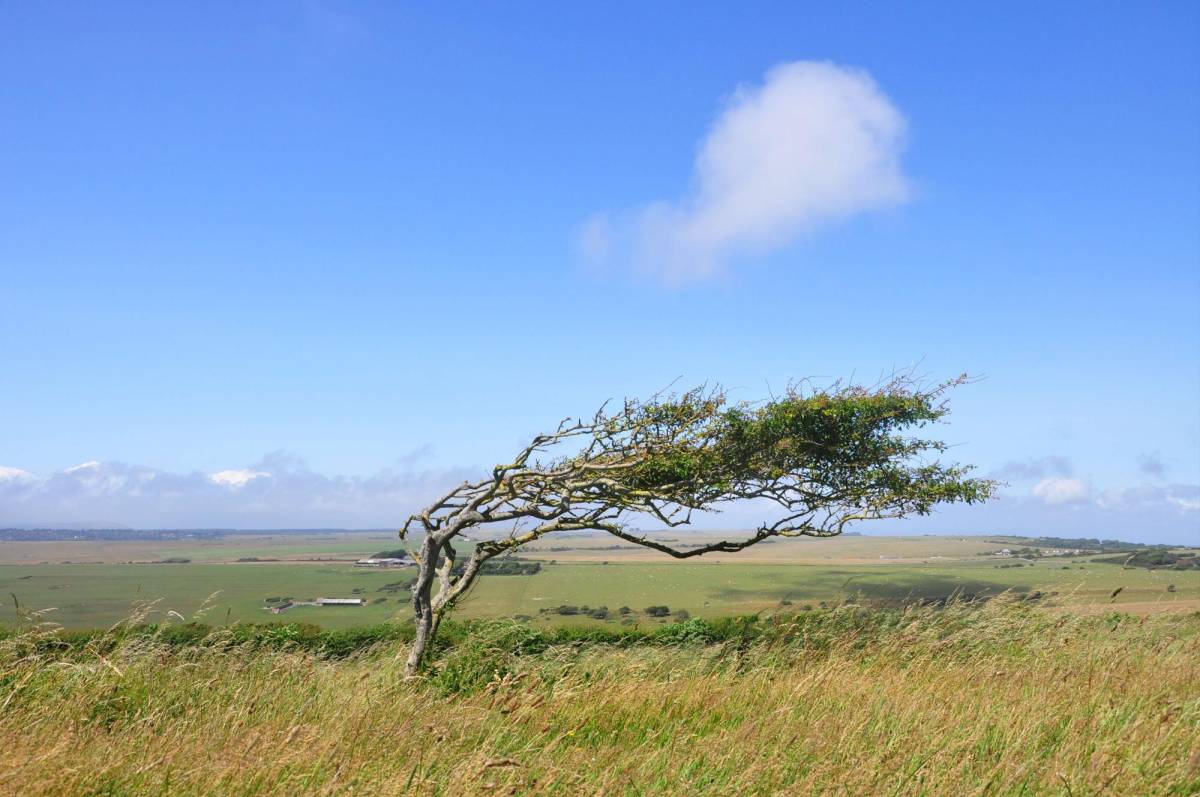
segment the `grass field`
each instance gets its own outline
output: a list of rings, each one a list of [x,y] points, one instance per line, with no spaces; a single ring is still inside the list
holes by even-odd
[[[542,611],[564,604],[611,609],[626,606],[636,610],[659,604],[697,616],[713,617],[852,600],[873,604],[968,595],[1053,593],[1045,601],[1079,611],[1105,611],[1113,607],[1141,613],[1200,609],[1200,571],[1128,569],[1083,558],[1055,557],[1019,563],[987,555],[1006,544],[973,537],[851,537],[760,546],[742,555],[678,562],[639,550],[608,548],[612,537],[577,537],[526,553],[544,563],[536,576],[487,576],[460,606],[460,617],[528,616],[545,623],[581,622]],[[412,578],[412,570],[369,570],[351,567],[352,560],[397,545],[393,536],[345,534],[341,535],[250,537],[198,542],[60,543],[0,543],[0,595],[12,595],[23,610],[51,610],[44,617],[72,628],[108,626],[128,616],[136,607],[151,604],[151,619],[164,617],[169,610],[190,618],[203,608],[206,622],[302,621],[338,628],[408,617],[407,591],[380,591],[386,585]],[[370,604],[361,608],[296,607],[279,616],[263,609],[267,597],[317,598],[353,596],[363,596]],[[11,598],[0,610],[0,623],[15,623],[19,615]],[[155,562],[168,557],[191,558],[188,564],[118,564],[131,561]],[[247,557],[280,559],[274,562],[237,563]],[[60,564],[65,560],[99,564]]]
[[[847,608],[783,617],[714,638],[700,619],[664,629],[632,646],[578,642],[546,646],[532,627],[499,620],[475,628],[442,654],[423,678],[405,682],[395,643],[349,659],[329,660],[299,650],[229,645],[225,636],[180,649],[144,636],[66,651],[42,644],[37,631],[0,642],[0,793],[29,795],[574,794],[642,795],[815,794],[876,795],[1191,795],[1200,792],[1200,614],[1082,616],[1044,611],[1026,602],[1000,599],[983,606],[881,611]]]

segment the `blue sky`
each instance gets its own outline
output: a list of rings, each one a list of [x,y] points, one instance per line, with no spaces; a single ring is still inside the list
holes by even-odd
[[[1200,12],[1195,4],[918,4],[884,13],[874,4],[427,4],[316,3],[0,4],[0,342],[0,523],[110,522],[138,526],[394,525],[438,484],[504,458],[528,435],[611,397],[648,394],[670,382],[718,381],[750,400],[801,376],[865,378],[912,365],[934,378],[969,372],[985,378],[954,395],[954,455],[1010,482],[995,505],[865,531],[1026,532],[1200,542]]]

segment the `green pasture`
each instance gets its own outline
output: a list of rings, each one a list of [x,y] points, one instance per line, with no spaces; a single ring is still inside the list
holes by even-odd
[[[1046,560],[1027,566],[1000,568],[994,559],[946,563],[857,565],[686,563],[547,563],[536,576],[485,576],[460,607],[462,617],[527,615],[546,622],[586,623],[586,618],[539,611],[563,605],[609,607],[616,622],[616,610],[623,605],[638,611],[649,605],[664,605],[699,616],[721,616],[852,599],[894,602],[964,595],[994,595],[1009,589],[1019,593],[1055,592],[1054,603],[1095,608],[1135,603],[1166,607],[1175,602],[1200,600],[1200,572],[1130,569],[1078,559]],[[191,564],[0,565],[0,594],[9,598],[0,613],[0,624],[18,621],[18,611],[53,609],[43,617],[71,628],[107,626],[149,606],[151,619],[162,619],[170,610],[190,619],[203,609],[206,622],[304,621],[336,629],[408,616],[408,592],[379,590],[386,584],[411,579],[413,570],[364,570],[345,564]],[[387,600],[360,608],[296,607],[276,617],[263,609],[267,597],[316,598],[357,596]]]
[[[171,610],[190,620],[202,609],[207,623],[262,622],[274,619],[315,622],[327,627],[344,627],[387,620],[399,609],[407,609],[407,592],[377,592],[382,585],[411,577],[411,572],[354,569],[348,565],[300,564],[128,564],[0,566],[0,594],[12,593],[24,610],[53,609],[43,617],[71,628],[108,626],[152,605],[149,619],[162,619]],[[290,597],[301,600],[322,597],[352,597],[355,587],[365,591],[360,595],[369,601],[384,596],[388,602],[360,608],[299,607],[278,618],[263,609],[267,597]],[[0,616],[0,622],[12,622],[17,616],[11,599]]]
[[[668,605],[672,610],[685,609],[692,615],[711,617],[776,609],[790,605],[796,608],[851,599],[888,603],[943,599],[954,595],[991,596],[1010,590],[1018,593],[1057,592],[1053,599],[1066,605],[1089,606],[1140,602],[1170,602],[1200,599],[1200,573],[1124,569],[1116,565],[1060,561],[997,569],[992,561],[921,565],[707,564],[589,563],[549,565],[535,577],[488,578],[461,606],[467,616],[515,615],[546,616],[538,611],[565,604],[616,609],[623,605],[638,610],[650,605]],[[1119,586],[1122,590],[1114,599],[1111,595]]]

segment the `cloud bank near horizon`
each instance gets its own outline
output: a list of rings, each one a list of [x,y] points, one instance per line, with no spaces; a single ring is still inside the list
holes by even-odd
[[[321,475],[308,468],[303,459],[278,451],[245,468],[223,470],[212,473],[173,473],[144,466],[92,460],[42,477],[13,467],[0,467],[0,526],[93,524],[147,528],[232,528],[399,527],[410,513],[456,483],[478,473],[476,469],[387,469],[369,477]]]
[[[42,476],[13,466],[0,466],[0,527],[61,525],[128,526],[143,528],[374,528],[397,526],[440,493],[463,480],[483,475],[485,468],[416,469],[422,451],[397,460],[397,467],[369,476],[327,476],[314,472],[298,457],[277,451],[248,466],[211,472],[173,473],[144,466],[93,460]],[[860,524],[856,530],[874,534],[941,533],[1114,537],[1132,541],[1200,544],[1200,485],[1147,483],[1102,489],[1072,475],[1075,470],[1067,458],[1053,456],[1005,465],[998,470],[1014,480],[996,502],[978,507],[948,507],[929,517]],[[746,528],[764,521],[763,509],[748,504],[698,518],[697,528]]]
[[[577,243],[584,259],[596,265],[627,265],[672,284],[702,280],[724,271],[731,258],[747,253],[763,254],[783,247],[826,223],[904,201],[910,192],[899,162],[907,123],[867,72],[826,62],[798,61],[782,64],[768,71],[761,86],[739,86],[706,134],[695,161],[690,190],[675,201],[657,201],[632,210],[596,214],[585,222]]]

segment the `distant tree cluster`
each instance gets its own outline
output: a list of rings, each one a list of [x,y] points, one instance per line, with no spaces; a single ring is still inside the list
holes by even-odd
[[[481,574],[486,575],[533,575],[541,571],[541,562],[527,560],[514,557],[507,557],[487,561],[482,564]]]
[[[565,604],[552,607],[542,608],[539,613],[543,615],[576,616],[584,616],[594,619],[606,621],[617,619],[607,606],[591,607],[587,605],[573,605]],[[643,615],[653,618],[663,618],[670,617],[673,613],[675,621],[682,622],[688,620],[691,616],[687,610],[680,609],[673,612],[667,605],[653,605],[642,610]],[[636,612],[627,606],[622,606],[614,613],[621,618],[622,624],[633,624]]]
[[[514,557],[506,557],[485,561],[482,565],[480,575],[523,576],[531,576],[541,571],[541,562]],[[452,570],[452,575],[460,575],[466,566],[465,562]]]
[[[1113,539],[1083,538],[1066,538],[1051,536],[1047,537],[1025,538],[1030,540],[1031,546],[1049,548],[1082,549],[1091,552],[1113,552],[1127,550],[1136,550],[1146,546]],[[987,541],[995,544],[1008,545],[1010,540],[993,539]],[[1022,550],[1033,550],[1030,546]]]
[[[562,616],[587,616],[594,619],[605,620],[609,619],[609,609],[605,606],[596,607],[568,605],[561,605],[559,606],[541,610],[541,614],[556,614]]]
[[[397,559],[409,558],[409,553],[407,549],[401,548],[400,549],[396,549],[381,551],[374,554],[371,558],[382,559],[396,558]]]
[[[1157,569],[1188,570],[1200,570],[1200,558],[1194,551],[1184,552],[1174,552],[1168,549],[1157,548],[1139,550],[1127,556],[1118,556],[1098,558],[1094,561],[1133,567]]]

